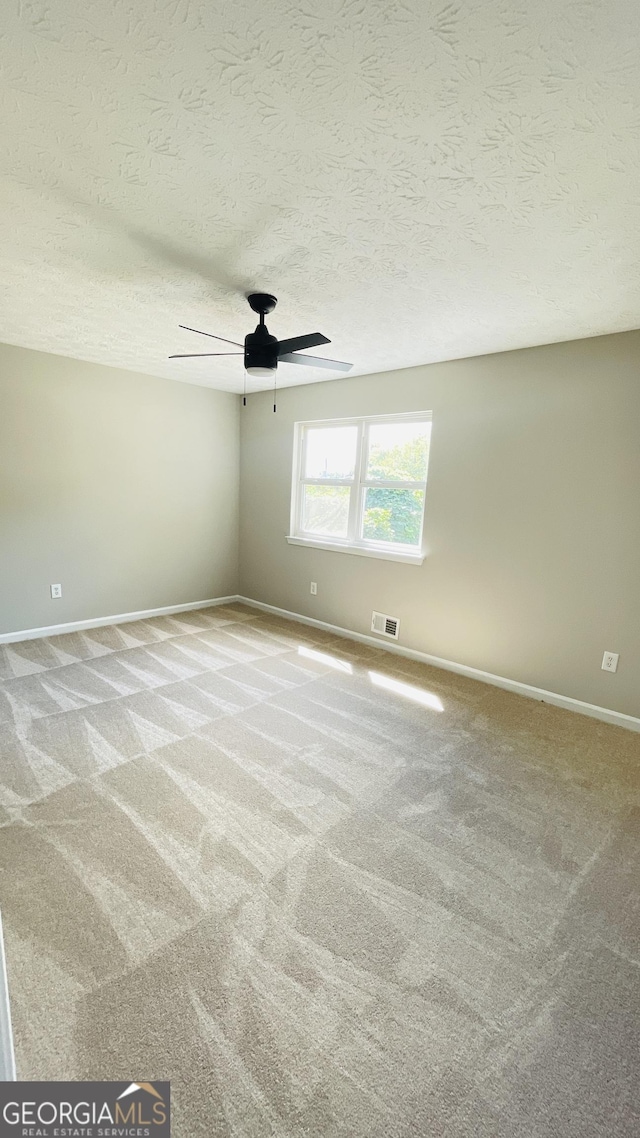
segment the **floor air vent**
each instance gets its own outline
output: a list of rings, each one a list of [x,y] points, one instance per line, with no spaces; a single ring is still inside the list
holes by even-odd
[[[391,638],[398,639],[399,635],[399,619],[374,611],[372,613],[371,631]]]

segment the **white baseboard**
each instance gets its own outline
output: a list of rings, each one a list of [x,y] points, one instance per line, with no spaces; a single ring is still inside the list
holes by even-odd
[[[635,731],[640,733],[640,718],[588,703],[477,669],[416,650],[381,641],[377,638],[296,613],[245,597],[239,596],[234,599],[251,607],[330,632],[340,636],[449,671],[537,700]]]
[[[151,617],[195,610],[224,604],[243,603],[258,610],[271,613],[297,622],[322,629],[343,637],[474,679],[537,700],[635,731],[640,733],[640,718],[588,703],[487,672],[399,645],[381,641],[377,638],[306,616],[240,595],[233,595],[152,609],[0,634],[0,644],[56,635],[113,624],[130,622]]]
[[[95,618],[43,627],[35,628],[0,634],[0,643],[12,643],[25,640],[59,635],[107,625],[130,622],[162,615],[168,615],[184,611],[190,611],[239,601],[238,595],[229,596],[169,606]]]

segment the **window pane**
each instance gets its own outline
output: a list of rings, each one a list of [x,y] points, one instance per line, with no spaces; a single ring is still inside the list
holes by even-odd
[[[350,488],[346,486],[305,485],[303,491],[302,529],[309,533],[343,538],[347,536],[350,493]]]
[[[369,444],[366,479],[371,480],[426,481],[429,439],[431,423],[427,422],[371,424],[369,432]]]
[[[417,546],[419,541],[424,502],[424,490],[419,490],[384,488],[367,488],[365,492],[362,537],[367,540]]]
[[[345,479],[354,477],[358,426],[345,426],[343,427],[311,428],[306,430],[306,459],[304,477],[309,478]]]

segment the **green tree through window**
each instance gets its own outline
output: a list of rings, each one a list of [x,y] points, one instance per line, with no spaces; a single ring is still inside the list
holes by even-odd
[[[424,494],[422,490],[367,487],[365,494],[365,505],[363,519],[363,537],[369,540],[386,541],[403,544],[416,545],[419,541],[423,508]],[[369,479],[408,481],[422,481],[426,480],[427,456],[426,438],[418,436],[405,443],[392,448],[372,447],[370,451],[367,475]]]

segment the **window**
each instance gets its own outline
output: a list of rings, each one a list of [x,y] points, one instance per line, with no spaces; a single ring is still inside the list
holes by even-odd
[[[431,423],[431,413],[425,412],[399,416],[303,423],[296,424],[290,542],[417,563],[423,561],[422,534]]]

